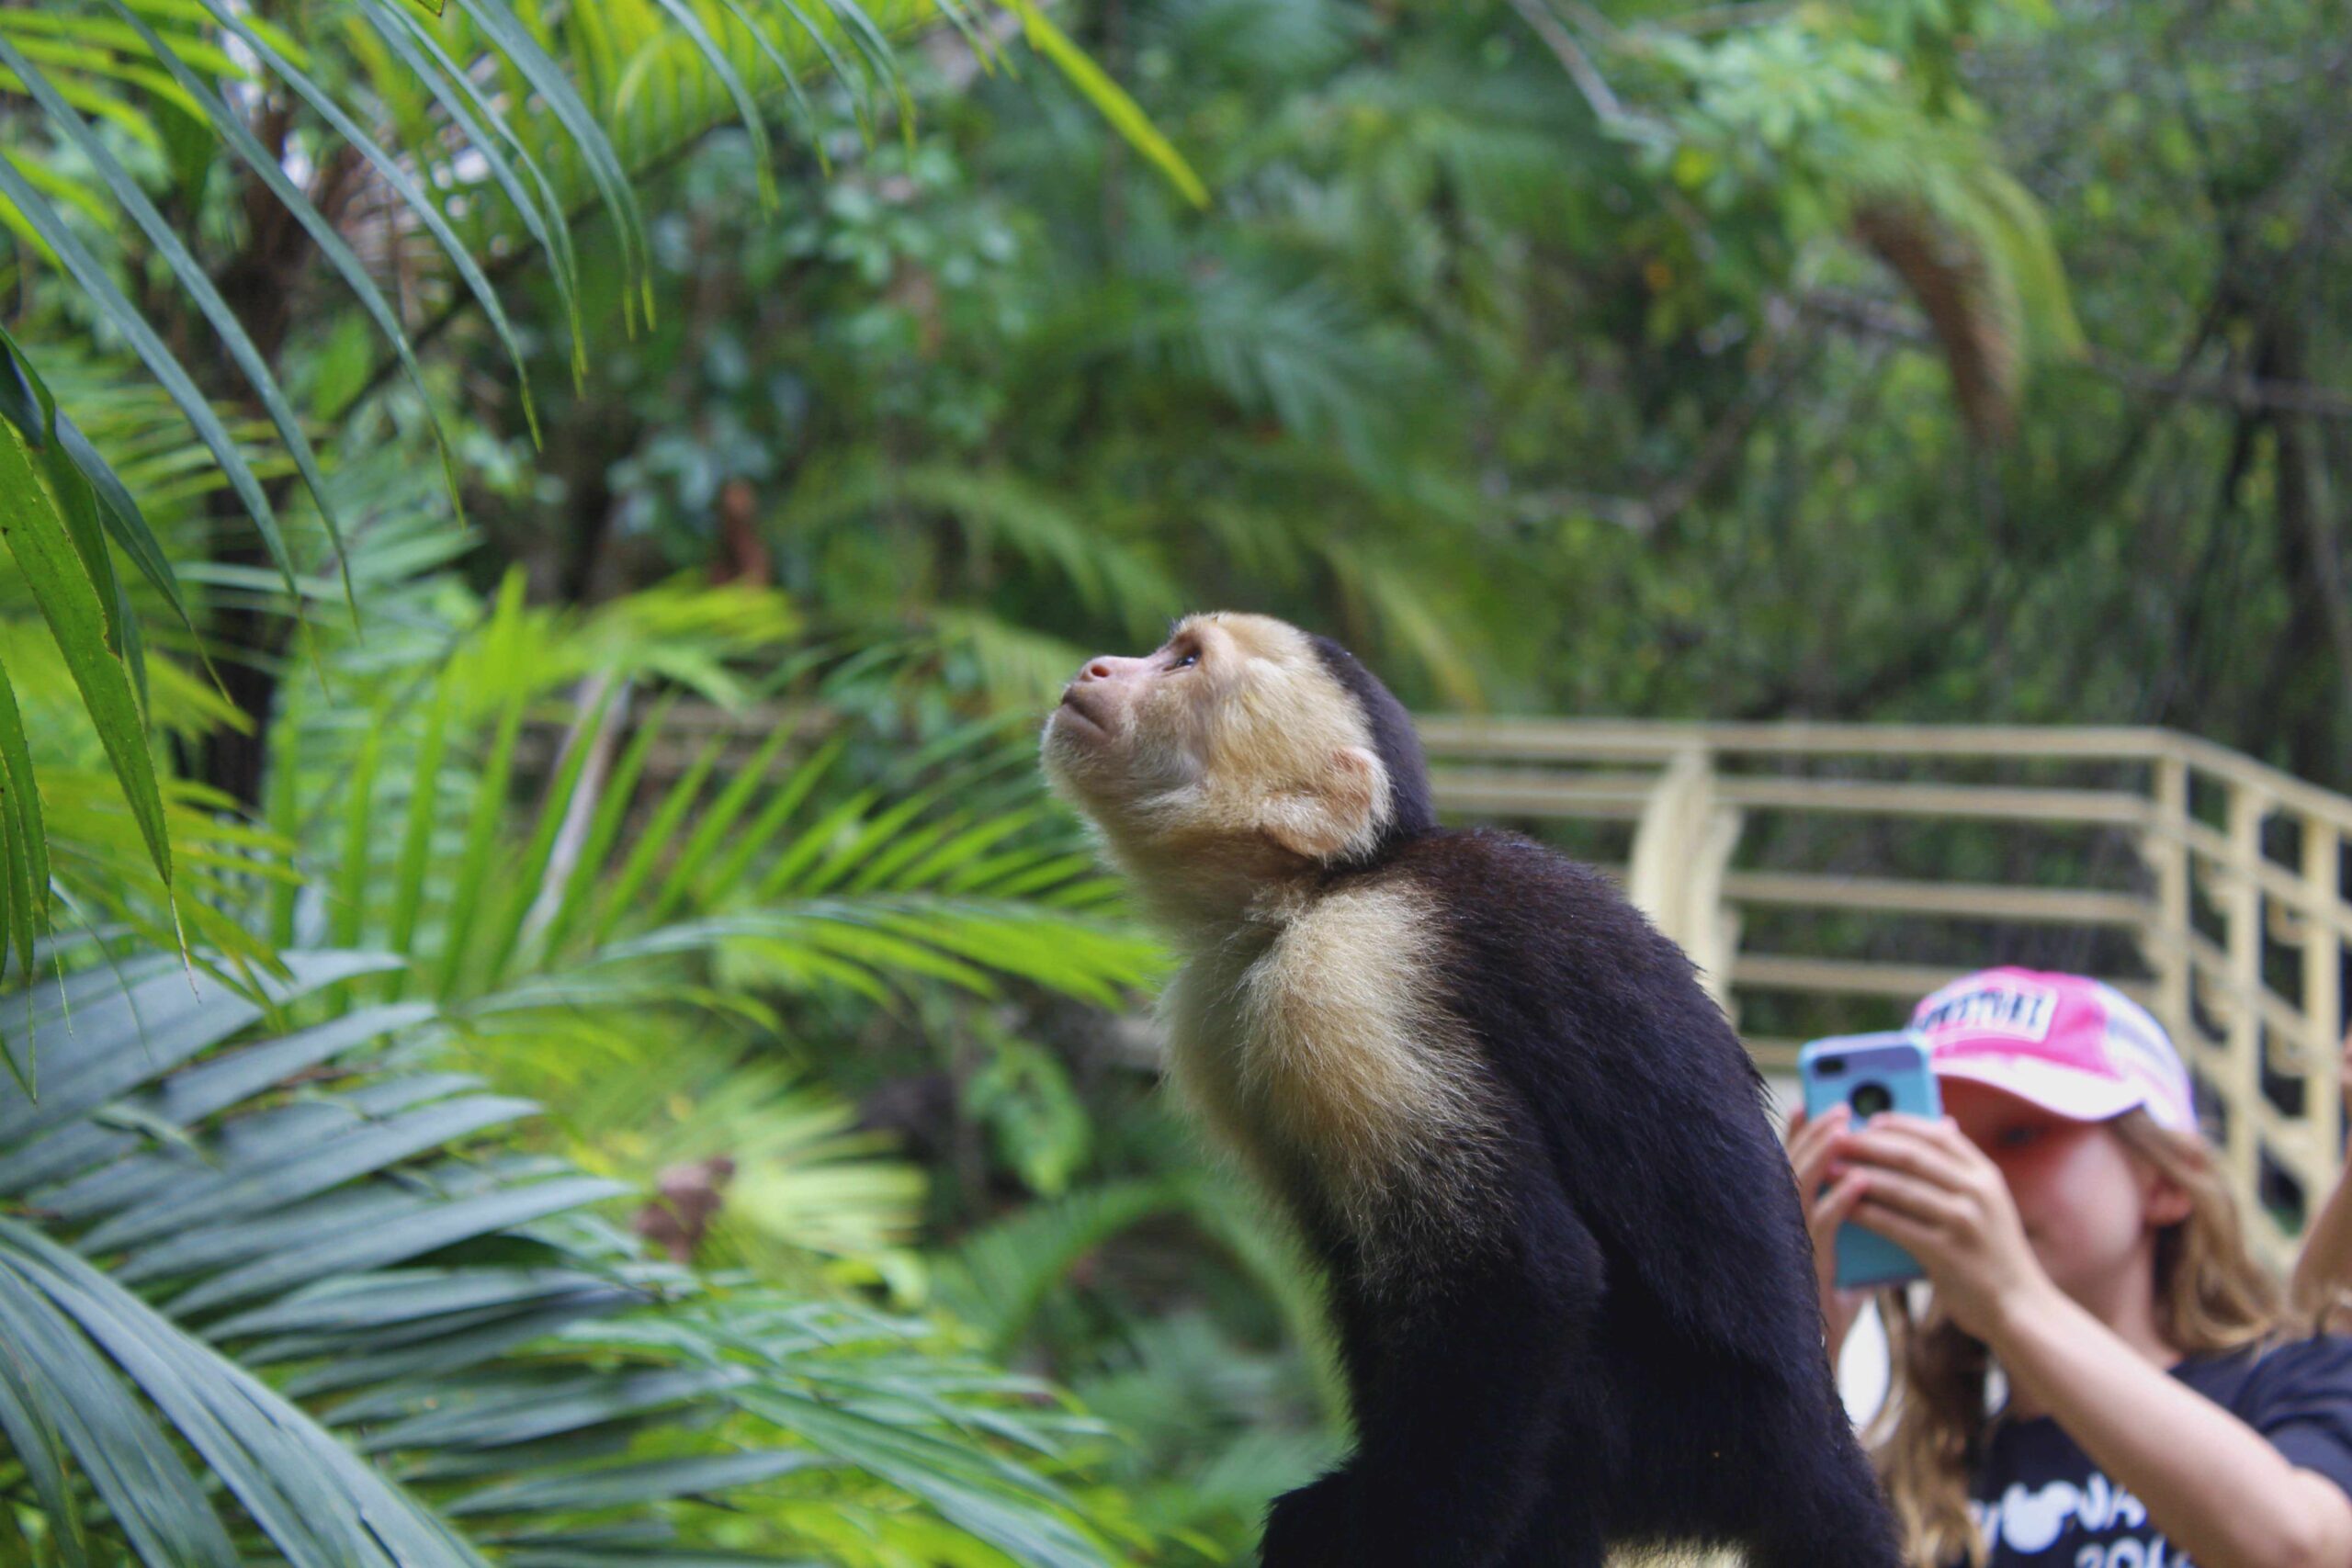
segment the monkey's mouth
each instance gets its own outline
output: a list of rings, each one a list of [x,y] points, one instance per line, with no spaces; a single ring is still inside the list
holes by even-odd
[[[1065,722],[1074,719],[1097,734],[1107,738],[1110,731],[1104,714],[1095,705],[1095,699],[1082,692],[1082,688],[1073,685],[1064,691],[1057,716]]]

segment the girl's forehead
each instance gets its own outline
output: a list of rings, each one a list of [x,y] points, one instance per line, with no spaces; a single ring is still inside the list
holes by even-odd
[[[1999,1158],[2018,1134],[2031,1131],[2035,1145],[2047,1155],[2074,1148],[2086,1141],[2108,1141],[2113,1131],[2103,1122],[2079,1121],[2060,1115],[2022,1098],[1977,1083],[1954,1079],[1943,1085],[1945,1111],[1971,1141]]]
[[[1946,1112],[1960,1120],[1980,1119],[1989,1122],[2013,1122],[2030,1121],[2071,1123],[2070,1120],[2018,1096],[1971,1079],[1939,1078],[1939,1089]]]
[[[2010,1109],[2032,1112],[2040,1108],[2014,1095],[1971,1079],[1939,1077],[1939,1088],[1941,1098],[1947,1109],[1963,1105],[1982,1109]]]

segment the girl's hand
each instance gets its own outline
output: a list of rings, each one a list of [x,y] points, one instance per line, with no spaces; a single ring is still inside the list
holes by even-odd
[[[1864,1190],[1864,1178],[1859,1171],[1841,1171],[1826,1191],[1820,1190],[1832,1175],[1832,1143],[1849,1126],[1849,1111],[1841,1104],[1813,1123],[1801,1107],[1792,1111],[1787,1125],[1787,1144],[1811,1237],[1830,1361],[1833,1366],[1869,1292],[1862,1289],[1840,1289],[1836,1286],[1835,1235],[1840,1225],[1850,1216]]]
[[[1946,1309],[1963,1330],[1998,1348],[2004,1324],[2054,1287],[2034,1256],[2001,1171],[1947,1118],[1931,1119],[1888,1111],[1831,1140],[1830,1159],[1850,1163],[1864,1187],[1852,1213],[1858,1224],[1901,1245],[1920,1262]]]

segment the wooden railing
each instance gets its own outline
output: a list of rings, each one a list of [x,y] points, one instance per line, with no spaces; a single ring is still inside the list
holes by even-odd
[[[1503,821],[1557,840],[1623,875],[1631,896],[1689,951],[1768,1070],[1787,1071],[1804,1035],[1900,1023],[1914,1000],[1964,970],[2007,961],[2098,975],[2144,1002],[2170,1031],[2197,1077],[2200,1106],[2269,1260],[2284,1263],[2300,1227],[2341,1170],[2345,1130],[2337,1072],[2352,927],[2345,869],[2352,801],[2208,743],[2164,730],[1505,719],[1440,716],[1421,720],[1441,806],[1454,820]]]

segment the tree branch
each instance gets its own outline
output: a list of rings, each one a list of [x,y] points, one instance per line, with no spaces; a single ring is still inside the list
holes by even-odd
[[[1585,50],[1541,0],[1510,0],[1512,6],[1556,58],[1596,114],[1603,122],[1617,122],[1628,118],[1620,101]]]
[[[2136,365],[2102,350],[2089,349],[2079,358],[2059,367],[2086,371],[2138,393],[2218,404],[2245,412],[2283,412],[2323,420],[2352,422],[2352,395],[2313,383],[2269,379],[2250,376],[2222,377],[2173,373]],[[1798,297],[1795,303],[1804,313],[1851,331],[1931,347],[1936,341],[1926,322],[1882,300],[1842,291],[1816,289]]]

